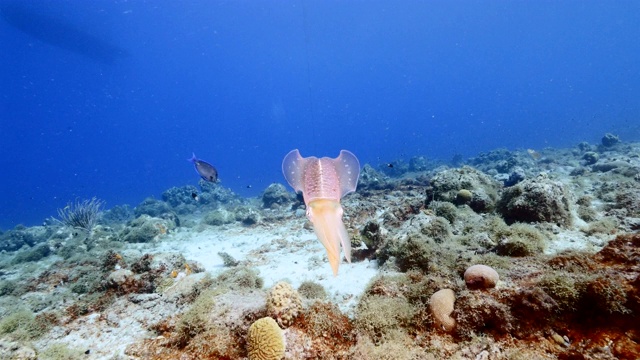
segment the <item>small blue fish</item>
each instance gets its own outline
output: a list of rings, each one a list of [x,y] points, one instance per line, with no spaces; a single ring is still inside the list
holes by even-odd
[[[196,171],[204,180],[215,183],[218,178],[218,173],[216,169],[210,164],[202,160],[196,158],[195,154],[193,154],[192,158],[186,160],[193,163]]]

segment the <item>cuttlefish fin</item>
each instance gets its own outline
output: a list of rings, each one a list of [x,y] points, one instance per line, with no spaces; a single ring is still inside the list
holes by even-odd
[[[316,235],[325,248],[327,252],[329,262],[333,271],[334,276],[337,276],[340,262],[340,246],[342,245],[347,261],[351,263],[351,246],[349,237],[345,226],[342,220],[343,211],[339,201],[324,199],[319,199],[310,202],[307,208],[307,216],[313,224]]]
[[[283,174],[288,183],[292,186],[295,192],[299,192],[303,191],[304,187],[304,170],[307,159],[302,157],[298,149],[296,149],[289,152],[285,157],[282,164],[282,168]]]
[[[334,167],[339,178],[339,183],[341,192],[340,197],[342,197],[356,190],[360,169],[360,165],[358,160],[352,152],[345,150],[341,150],[340,154],[337,158],[333,159]]]

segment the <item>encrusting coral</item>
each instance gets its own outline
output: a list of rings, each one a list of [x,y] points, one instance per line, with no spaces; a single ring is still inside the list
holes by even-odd
[[[284,282],[279,282],[270,290],[267,299],[267,311],[268,315],[274,318],[282,328],[286,328],[293,324],[294,320],[302,311],[302,301],[300,296],[296,290],[288,283]]]
[[[286,348],[282,331],[276,322],[270,317],[264,317],[254,322],[249,328],[247,338],[247,349],[249,360],[279,360],[283,358]]]

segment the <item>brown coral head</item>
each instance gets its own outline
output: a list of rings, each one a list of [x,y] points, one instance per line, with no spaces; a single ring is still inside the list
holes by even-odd
[[[454,309],[455,297],[454,291],[450,289],[442,289],[432,295],[429,302],[429,307],[435,321],[436,327],[446,332],[450,332],[454,330],[456,323],[452,315]]]
[[[247,337],[247,349],[249,360],[279,360],[284,357],[285,349],[285,343],[282,331],[276,322],[271,317],[265,317],[256,321],[250,326]]]
[[[473,265],[466,270],[464,274],[464,278],[467,288],[474,290],[481,289],[494,288],[499,280],[499,276],[497,272],[492,268],[488,266],[484,265]]]

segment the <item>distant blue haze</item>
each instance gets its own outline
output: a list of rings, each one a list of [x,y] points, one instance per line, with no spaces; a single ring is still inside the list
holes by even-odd
[[[297,147],[304,156],[337,156],[341,148],[353,151],[364,165],[419,155],[449,161],[456,153],[468,157],[499,147],[511,149],[572,146],[584,140],[596,144],[605,132],[616,132],[624,140],[640,140],[640,2],[636,1],[189,1],[20,1],[26,14],[52,20],[53,24],[18,23],[0,17],[0,228],[38,224],[71,201],[95,196],[106,201],[108,207],[126,203],[134,205],[171,187],[197,183],[199,178],[188,161],[192,153],[218,167],[221,184],[244,196],[256,196],[272,182],[285,183],[280,171],[282,156]],[[59,26],[66,31],[48,40],[30,26]],[[2,0],[4,8],[14,3]]]

